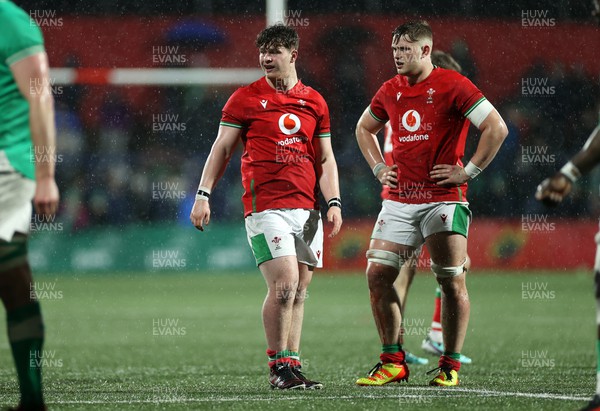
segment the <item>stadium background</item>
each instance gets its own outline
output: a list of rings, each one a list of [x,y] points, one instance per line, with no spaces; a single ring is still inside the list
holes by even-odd
[[[238,155],[212,196],[214,220],[203,234],[189,225],[188,216],[202,165],[217,131],[221,107],[237,85],[259,77],[254,36],[265,24],[265,2],[261,1],[17,1],[42,27],[50,59],[58,132],[57,180],[62,194],[61,208],[55,220],[33,216],[30,252],[36,281],[31,290],[41,300],[47,333],[43,356],[45,395],[50,409],[242,409],[371,409],[553,410],[578,409],[591,398],[595,384],[594,326],[592,276],[600,176],[597,171],[578,182],[572,197],[561,208],[545,209],[532,200],[535,186],[579,149],[598,121],[600,60],[596,57],[600,36],[588,0],[488,2],[461,0],[416,2],[372,0],[289,1],[283,17],[295,25],[301,37],[299,68],[302,79],[322,92],[331,107],[334,144],[340,169],[345,221],[341,235],[326,247],[326,269],[319,270],[308,293],[303,334],[303,369],[327,385],[320,393],[281,393],[268,390],[260,309],[266,287],[252,260],[243,229]],[[468,279],[472,310],[464,352],[474,360],[461,370],[461,386],[449,392],[426,387],[430,365],[412,366],[410,384],[365,391],[352,383],[373,365],[379,346],[370,309],[364,275],[364,249],[379,207],[378,186],[358,150],[352,131],[357,119],[380,83],[394,74],[389,48],[391,30],[400,23],[414,17],[425,17],[433,26],[436,48],[450,52],[504,116],[511,133],[494,163],[469,186],[474,219],[469,247],[474,267]],[[423,257],[410,295],[405,322],[406,348],[418,355],[431,318],[434,280]],[[18,393],[7,339],[0,337],[0,407],[17,404]],[[194,85],[108,85],[133,73],[128,82],[176,82],[182,75],[156,69],[215,69],[192,76]],[[221,72],[220,66],[237,70],[232,85],[206,85]],[[477,138],[471,138],[465,158],[469,158]]]
[[[55,221],[34,221],[31,253],[34,267],[43,271],[122,270],[183,268],[201,271],[205,267],[251,269],[253,260],[243,238],[239,156],[235,157],[213,195],[213,223],[205,234],[196,233],[187,220],[201,169],[216,133],[221,107],[241,81],[236,76],[226,84],[167,85],[142,85],[109,85],[110,68],[246,68],[246,80],[259,77],[254,36],[265,24],[265,4],[261,1],[147,2],[37,2],[19,1],[43,29],[52,68],[76,68],[75,77],[65,81],[56,69],[51,76],[56,102],[59,152],[57,178],[62,191],[62,206]],[[469,194],[474,216],[470,251],[476,268],[542,268],[591,266],[594,250],[592,237],[598,212],[599,176],[597,172],[582,181],[566,204],[554,210],[545,209],[532,199],[536,185],[577,151],[598,121],[600,61],[597,57],[598,29],[590,15],[591,4],[581,1],[548,2],[543,8],[536,2],[476,4],[471,1],[431,1],[419,5],[396,1],[362,1],[348,2],[289,1],[286,11],[276,16],[297,28],[301,38],[299,69],[301,79],[326,95],[332,118],[333,143],[340,171],[345,221],[344,230],[325,253],[329,269],[360,269],[371,225],[379,209],[378,186],[361,157],[353,133],[357,118],[381,83],[394,74],[389,47],[391,29],[411,16],[424,17],[433,25],[435,47],[453,54],[469,77],[498,108],[509,126],[510,134],[493,164],[470,185]],[[478,137],[472,128],[465,159],[474,151]],[[153,255],[178,256],[153,265]],[[142,72],[136,78],[144,84]]]

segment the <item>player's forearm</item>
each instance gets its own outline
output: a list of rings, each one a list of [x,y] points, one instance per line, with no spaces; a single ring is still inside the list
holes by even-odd
[[[582,150],[577,153],[571,160],[571,163],[578,169],[581,174],[586,174],[600,162],[600,124],[592,132]]]
[[[232,149],[220,144],[214,144],[204,166],[204,167],[199,185],[199,187],[205,187],[212,191],[217,183],[223,175],[227,165],[232,155]]]
[[[335,159],[331,157],[326,159],[321,165],[322,172],[319,181],[319,185],[324,198],[327,201],[334,197],[341,198],[340,194],[339,183],[339,179],[337,165]]]
[[[222,176],[240,138],[241,134],[241,129],[233,127],[220,126],[216,139],[212,146],[211,151],[205,163],[199,187],[206,188],[202,191],[211,191]]]
[[[482,170],[486,168],[491,162],[493,160],[505,139],[508,133],[506,126],[503,122],[495,122],[497,123],[490,124],[483,128],[481,136],[476,151],[469,161]]]
[[[368,130],[360,125],[360,122],[356,130],[356,138],[360,149],[363,156],[369,165],[371,169],[377,164],[384,163],[383,155],[382,155],[376,135],[372,133]]]
[[[36,180],[40,180],[46,178],[54,178],[55,171],[56,151],[56,132],[54,118],[54,102],[51,92],[48,90],[38,95],[30,95],[28,99],[29,104],[30,126],[32,142],[34,147],[35,171]]]

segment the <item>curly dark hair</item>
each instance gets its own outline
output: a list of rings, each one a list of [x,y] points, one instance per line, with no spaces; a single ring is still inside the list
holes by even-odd
[[[290,50],[293,49],[298,49],[299,45],[299,36],[295,29],[280,23],[275,24],[266,28],[258,34],[256,39],[255,44],[259,49],[264,48],[278,47],[282,46]]]
[[[397,27],[393,32],[393,38],[406,36],[409,42],[415,42],[420,40],[426,38],[433,40],[433,34],[431,28],[427,22],[423,20],[424,21],[410,21],[403,24]]]

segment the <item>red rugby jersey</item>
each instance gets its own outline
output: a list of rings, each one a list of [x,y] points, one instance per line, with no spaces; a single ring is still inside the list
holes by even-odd
[[[433,202],[454,201],[466,202],[467,183],[452,187],[443,187],[436,185],[436,181],[430,178],[429,173],[435,164],[457,164],[462,166],[467,131],[472,118],[478,126],[492,108],[479,89],[466,78],[457,72],[436,67],[426,79],[411,86],[405,77],[398,75],[384,83],[373,98],[370,107],[370,113],[377,120],[385,123],[389,120],[392,130],[392,160],[398,167],[398,188],[389,190],[389,199],[406,203],[416,204]]]
[[[245,191],[242,197],[245,215],[270,209],[291,208],[318,209],[318,185],[315,166],[315,150],[316,138],[330,138],[330,121],[328,108],[323,98],[318,92],[299,81],[293,88],[285,92],[273,89],[264,77],[249,85],[240,88],[233,93],[224,107],[220,125],[241,128],[244,147],[241,164],[242,183]]]

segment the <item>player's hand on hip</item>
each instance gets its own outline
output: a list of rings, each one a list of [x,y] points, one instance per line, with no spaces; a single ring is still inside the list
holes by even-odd
[[[570,192],[572,187],[572,182],[561,173],[556,173],[552,178],[548,178],[543,181],[537,187],[535,198],[547,205],[552,206],[556,205],[562,201]]]
[[[341,228],[342,224],[341,208],[336,206],[332,206],[334,207],[330,207],[327,213],[327,221],[334,224],[331,232],[328,237],[332,238],[338,234]]]
[[[35,210],[37,214],[48,216],[55,214],[58,208],[59,198],[59,190],[53,177],[46,177],[45,178],[37,179],[34,197],[33,201]]]
[[[391,165],[393,166],[383,168],[379,173],[378,178],[382,185],[386,185],[392,188],[397,188],[398,180],[397,165]]]
[[[434,166],[430,173],[430,177],[435,180],[438,180],[436,184],[441,186],[448,185],[459,185],[464,183],[471,178],[465,173],[464,168],[458,165],[439,164]]]
[[[203,231],[204,229],[204,225],[208,225],[210,221],[210,209],[209,202],[204,200],[196,200],[193,206],[192,210],[190,214],[190,219],[192,223],[198,230]]]

